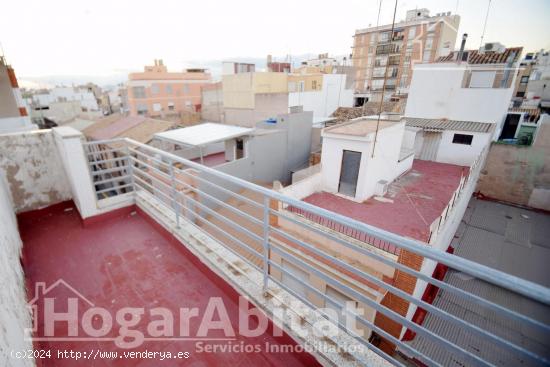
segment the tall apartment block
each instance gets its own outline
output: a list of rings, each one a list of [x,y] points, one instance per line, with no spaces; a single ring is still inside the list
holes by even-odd
[[[143,72],[129,74],[127,88],[128,86],[128,107],[131,115],[144,115],[150,117],[165,117],[171,115],[177,115],[183,112],[196,112],[200,111],[201,105],[201,87],[211,83],[211,75],[204,69],[187,69],[183,72],[169,72],[164,64],[162,60],[155,60],[154,66],[145,66]]]
[[[407,11],[405,20],[394,24],[393,33],[391,24],[356,30],[352,55],[353,65],[356,69],[354,102],[355,106],[359,106],[368,101],[379,101],[382,96],[382,90],[386,89],[384,95],[384,100],[389,100],[392,96],[407,95],[412,76],[412,68],[415,63],[432,62],[441,56],[447,55],[455,46],[460,17],[449,12],[429,16],[429,9],[417,9]],[[386,75],[385,88],[383,83]]]

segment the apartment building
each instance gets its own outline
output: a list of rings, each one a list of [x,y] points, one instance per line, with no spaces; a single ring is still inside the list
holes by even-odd
[[[409,125],[420,129],[416,144],[416,154],[424,159],[459,164],[469,164],[489,142],[508,135],[511,130],[515,131],[516,127],[512,121],[507,119],[508,111],[513,93],[518,64],[522,50],[521,47],[507,48],[497,43],[483,45],[479,50],[454,51],[443,57],[438,58],[435,62],[415,65],[405,113],[405,119],[411,119]]]
[[[150,117],[157,117],[178,116],[185,112],[190,113],[200,112],[201,106],[201,87],[211,82],[211,75],[204,69],[187,69],[183,72],[169,72],[162,60],[155,60],[154,65],[145,67],[143,72],[133,73],[129,74],[127,86],[128,90],[127,98],[129,111],[131,115],[142,115]]]
[[[255,64],[249,63],[235,62],[229,61],[225,61],[223,62],[222,63],[222,75],[238,74],[239,73],[254,72],[255,70]]]
[[[22,97],[14,70],[6,61],[4,57],[0,55],[0,132],[4,133],[8,132],[26,130],[31,130],[38,127],[32,123],[28,114],[27,106]]]
[[[406,94],[411,81],[414,64],[431,62],[442,56],[446,55],[454,49],[460,20],[459,15],[453,15],[449,12],[430,16],[428,9],[407,10],[406,19],[395,24],[393,30],[391,24],[357,30],[354,35],[352,59],[355,70],[355,105],[359,106],[368,101],[376,101],[381,98],[382,90],[385,89],[384,99],[388,100],[393,95],[399,95]]]
[[[288,113],[290,107],[301,106],[304,111],[312,111],[314,119],[324,118],[331,115],[338,107],[348,107],[352,105],[353,92],[351,83],[348,75],[349,71],[345,67],[337,66],[314,67],[302,66],[291,73],[269,72],[261,72],[226,75],[222,77],[224,118],[225,123],[247,126],[254,126],[257,122],[276,117],[279,114]]]

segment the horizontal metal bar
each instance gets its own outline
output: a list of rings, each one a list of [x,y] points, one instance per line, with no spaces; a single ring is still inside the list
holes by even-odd
[[[128,169],[128,166],[126,165],[122,166],[120,166],[112,168],[95,171],[91,171],[91,175],[95,177],[96,176],[103,174],[112,173],[122,171],[124,171]]]
[[[183,169],[176,168],[179,172],[187,176],[198,180],[230,195],[255,207],[260,209],[263,208],[263,205],[253,200],[221,186],[207,180],[201,177],[196,175],[192,175],[191,173],[186,170],[190,169],[183,170]]]
[[[97,160],[89,161],[89,164],[92,165],[96,165],[105,163],[109,162],[113,162],[127,160],[130,158],[128,156],[124,156],[122,157],[111,158],[109,159]]]
[[[251,247],[245,244],[240,240],[228,233],[224,231],[214,224],[208,221],[208,220],[194,212],[191,208],[178,202],[178,206],[187,210],[187,213],[192,214],[196,218],[207,224],[217,231],[220,232],[232,240],[236,242],[239,246],[247,251],[253,255],[261,258],[261,254]],[[242,259],[257,270],[260,271],[262,270],[248,259],[232,249],[226,246],[227,249],[233,252]],[[157,191],[170,201],[171,198],[160,190],[141,179],[142,178],[137,177],[137,179],[150,188],[154,191]],[[174,210],[168,204],[163,202],[166,207],[172,211]],[[199,229],[204,230],[203,228],[198,227]]]
[[[126,154],[126,151],[125,153],[124,148],[113,148],[111,149],[103,149],[96,151],[92,151],[88,150],[87,155],[99,154],[103,154],[115,152],[119,152],[122,154]]]
[[[182,158],[176,155],[126,138],[128,143],[159,154],[201,171],[206,172],[240,186],[262,194],[271,198],[331,219],[340,223],[368,233],[383,240],[390,242],[397,246],[446,265],[454,269],[459,270],[471,275],[545,304],[550,305],[550,289],[540,285],[460,257],[430,247],[419,241],[403,237],[394,233],[366,224],[297,199],[291,198],[282,194],[225,173]]]
[[[110,188],[103,189],[95,192],[97,193],[95,194],[100,194],[106,192],[119,190],[125,188],[130,187],[134,184],[131,183],[127,184],[118,186],[114,186]]]
[[[319,277],[328,284],[334,287],[342,290],[356,299],[368,305],[392,320],[428,338],[437,344],[444,348],[449,348],[467,359],[472,363],[491,366],[488,362],[473,354],[465,350],[427,329],[409,320],[405,317],[367,297],[361,293],[318,270],[297,257],[291,256],[284,251],[274,246],[271,250],[277,253],[284,259],[303,269],[305,269]]]
[[[359,269],[339,259],[327,254],[313,246],[298,239],[293,236],[271,226],[273,232],[305,248],[319,256],[336,264],[355,274],[359,275],[378,286],[407,301],[445,320],[464,328],[468,331],[481,337],[490,339],[502,347],[514,350],[538,362],[545,364],[550,364],[550,362],[539,356],[514,344],[509,341],[476,326],[467,322],[424,301],[419,298],[415,297],[392,285],[383,281],[378,278]]]
[[[153,156],[148,155],[137,150],[132,148],[128,148],[131,153],[142,156],[146,158],[154,161],[167,167],[171,164],[167,163],[169,162],[165,162]]]
[[[169,181],[171,180],[171,178],[169,174],[147,163],[143,162],[138,159],[134,157],[131,157],[131,160],[135,162],[143,165],[150,169],[155,170],[161,176],[165,178]],[[141,169],[141,167],[132,166],[135,168]],[[143,171],[143,170],[141,171],[145,172],[147,171]]]
[[[132,176],[128,174],[128,175],[112,177],[111,178],[99,181],[94,181],[93,184],[94,186],[103,184],[108,183],[114,181],[122,181],[127,179],[131,179]]]
[[[550,334],[550,326],[530,318],[515,311],[506,308],[500,305],[489,301],[472,293],[467,292],[461,289],[444,282],[436,279],[419,271],[417,271],[405,265],[390,259],[380,254],[357,245],[338,237],[327,231],[314,226],[310,226],[302,221],[297,220],[278,211],[271,209],[270,213],[283,218],[337,242],[350,249],[407,273],[461,297],[466,298],[477,305],[486,307],[500,314],[520,322],[525,322]]]
[[[118,137],[120,138],[105,139],[101,140],[95,140],[87,141],[83,142],[83,145],[89,146],[96,145],[105,145],[110,143],[119,142],[125,142],[126,139],[122,137]]]
[[[249,220],[253,223],[257,224],[261,226],[263,222],[249,214],[239,210],[224,202],[196,188],[189,184],[179,180],[176,177],[175,181],[178,183],[187,187],[192,191],[199,194],[204,196],[210,200],[215,202],[231,211],[240,216]]]
[[[385,338],[402,347],[423,362],[432,365],[437,365],[437,363],[410,346],[405,344],[395,337],[379,327],[372,322],[365,319],[359,316],[355,316],[362,324],[375,331]],[[326,318],[331,321],[334,322],[328,315],[321,311],[318,306],[314,304],[301,294],[293,290],[281,281],[270,275],[270,280],[271,280],[284,289],[292,295],[308,305],[309,307],[318,311]],[[331,298],[282,267],[278,264],[270,260],[269,265],[274,267],[279,271],[288,275],[306,287],[318,296],[324,299],[337,303],[336,301]],[[345,325],[338,321],[337,325],[348,332],[355,339],[365,345],[369,349],[379,355],[384,359],[392,361],[393,357],[384,353],[360,336],[355,336]]]

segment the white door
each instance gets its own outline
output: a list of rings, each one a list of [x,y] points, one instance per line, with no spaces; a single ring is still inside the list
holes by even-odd
[[[439,132],[423,132],[423,142],[422,149],[420,155],[420,160],[436,161],[439,147],[441,140],[442,134]]]

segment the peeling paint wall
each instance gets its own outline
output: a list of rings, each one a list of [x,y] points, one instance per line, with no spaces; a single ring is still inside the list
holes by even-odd
[[[24,276],[20,261],[22,242],[18,232],[16,219],[13,210],[5,178],[0,172],[0,303],[0,366],[17,367],[35,366],[34,359],[25,358],[21,359],[15,359],[10,356],[10,351],[24,351],[32,349],[32,343],[25,340],[24,330],[32,328],[32,323],[30,313],[27,307],[26,300]]]
[[[539,209],[550,210],[550,118],[538,122],[540,126],[535,141],[532,146],[522,146],[499,144],[492,143],[485,166],[481,174],[477,189],[481,193],[492,198],[516,204],[523,205]]]
[[[5,173],[11,194],[15,211],[18,213],[45,207],[71,198],[71,191],[51,130],[38,130],[33,132],[0,135],[0,170]]]

